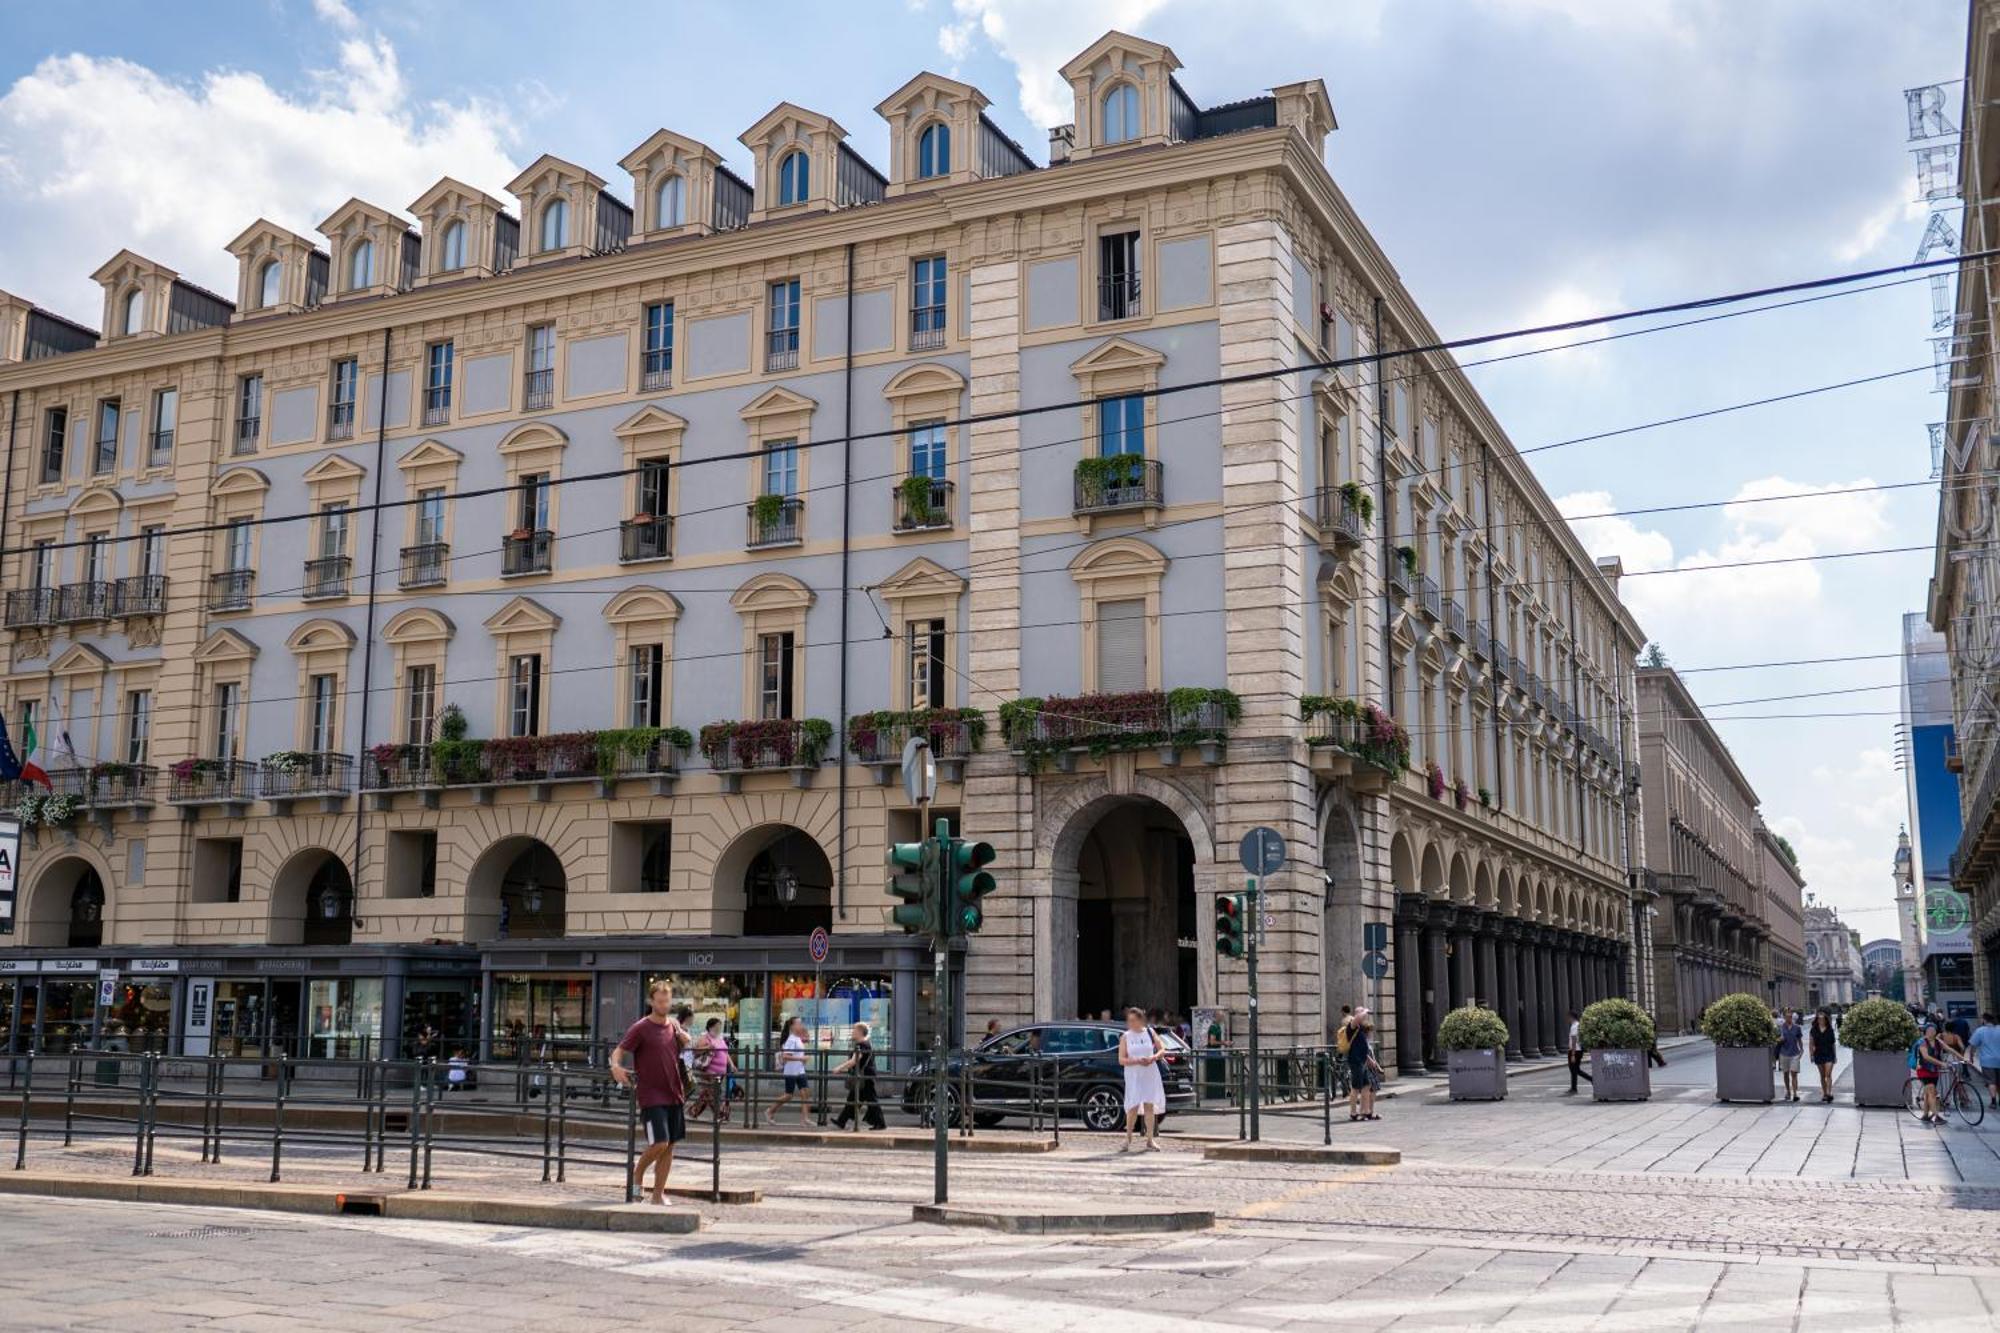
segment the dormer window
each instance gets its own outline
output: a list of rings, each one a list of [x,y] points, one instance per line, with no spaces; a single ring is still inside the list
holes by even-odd
[[[779,206],[785,206],[804,203],[808,199],[810,184],[810,171],[809,158],[804,151],[794,150],[783,158],[779,167]]]
[[[950,170],[951,138],[949,125],[938,123],[925,128],[919,137],[918,154],[918,179],[932,179],[948,175]]]
[[[1102,143],[1115,144],[1136,140],[1141,133],[1138,90],[1130,83],[1121,83],[1110,90],[1102,100],[1103,126]]]
[[[656,194],[655,226],[659,228],[672,228],[684,225],[686,218],[686,182],[684,176],[673,174],[665,178],[659,185]]]
[[[453,272],[463,269],[466,265],[466,224],[461,220],[456,220],[447,225],[441,238],[441,250],[440,271]]]
[[[372,285],[374,280],[374,248],[371,241],[364,239],[357,242],[350,248],[348,268],[348,291],[361,291]]]
[[[545,208],[542,214],[540,236],[540,249],[544,252],[552,252],[565,248],[568,243],[568,206],[566,200],[558,198],[551,201]]]
[[[268,309],[279,304],[282,274],[282,266],[278,260],[274,259],[265,262],[259,270],[258,287],[258,306],[262,309]]]
[[[121,326],[124,334],[133,335],[142,331],[144,301],[143,290],[136,288],[127,294],[124,302]]]

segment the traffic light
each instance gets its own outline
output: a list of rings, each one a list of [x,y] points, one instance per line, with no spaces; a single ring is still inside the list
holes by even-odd
[[[1218,894],[1215,901],[1216,948],[1219,956],[1234,958],[1244,957],[1245,951],[1244,897],[1237,894]]]
[[[902,902],[892,910],[891,919],[907,933],[934,935],[939,934],[940,915],[937,897],[936,854],[932,841],[891,843],[886,857],[891,873],[887,891]]]
[[[998,886],[995,877],[983,868],[994,860],[997,853],[989,843],[950,839],[947,866],[949,880],[948,915],[949,933],[956,935],[978,933],[983,923],[983,912],[979,901]]]

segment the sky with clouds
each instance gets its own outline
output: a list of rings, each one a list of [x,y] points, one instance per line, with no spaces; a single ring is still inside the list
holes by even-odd
[[[1651,0],[1266,0],[1244,7],[1178,0],[855,0],[847,5],[695,3],[561,11],[427,1],[273,0],[198,11],[134,0],[0,9],[0,287],[95,325],[102,300],[88,273],[125,245],[224,292],[235,288],[224,244],[260,214],[303,233],[352,195],[400,208],[446,172],[498,194],[520,165],[550,151],[622,182],[617,160],[662,124],[706,142],[746,170],[738,135],[781,97],[833,116],[879,165],[888,132],[871,107],[920,68],[936,69],[984,88],[995,119],[1038,157],[1070,106],[1057,67],[1110,26],[1172,45],[1191,96],[1209,105],[1310,76],[1325,79],[1339,120],[1326,162],[1439,330],[1452,337],[1908,261],[1923,233],[1901,90],[1962,74],[1965,0]],[[1820,893],[1869,938],[1893,932],[1888,863],[1905,805],[1895,746],[1900,614],[1921,608],[1930,560],[1921,553],[1684,574],[1685,566],[1929,543],[1936,516],[1929,466],[1925,424],[1943,413],[1927,372],[1535,454],[1534,468],[1593,550],[1626,560],[1626,600],[1678,667],[1881,654],[1838,665],[1691,672],[1688,678]],[[1522,449],[1928,363],[1928,293],[1916,283],[1496,364],[1471,372]]]

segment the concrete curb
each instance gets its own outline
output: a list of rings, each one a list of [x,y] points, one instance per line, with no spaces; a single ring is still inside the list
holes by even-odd
[[[1398,1165],[1403,1158],[1399,1149],[1373,1147],[1335,1147],[1264,1142],[1227,1144],[1208,1148],[1204,1151],[1204,1159],[1219,1161],[1250,1161],[1334,1165]]]
[[[323,1215],[353,1214],[408,1219],[579,1230],[690,1234],[702,1225],[699,1213],[690,1209],[670,1209],[641,1204],[593,1205],[429,1193],[334,1191],[319,1186],[252,1185],[175,1180],[152,1177],[122,1179],[22,1173],[0,1174],[0,1194],[235,1208]]]
[[[1126,1233],[1173,1233],[1209,1229],[1215,1224],[1214,1212],[1203,1210],[1153,1211],[1112,1209],[1094,1212],[1043,1213],[921,1204],[912,1207],[913,1221],[933,1224],[984,1229],[1010,1234],[1032,1235]]]

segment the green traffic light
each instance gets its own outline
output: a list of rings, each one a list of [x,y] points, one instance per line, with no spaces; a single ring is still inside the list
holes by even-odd
[[[997,889],[997,879],[983,867],[993,862],[997,854],[990,843],[952,839],[949,845],[951,888],[949,916],[953,934],[976,934],[983,925],[983,910],[979,901]]]
[[[1241,896],[1233,894],[1220,894],[1215,899],[1215,922],[1217,955],[1234,958],[1241,957],[1245,954],[1243,913],[1245,903]]]
[[[938,918],[932,886],[936,880],[927,870],[927,842],[891,844],[885,858],[892,872],[887,891],[902,902],[891,911],[891,921],[908,933],[935,934]]]

